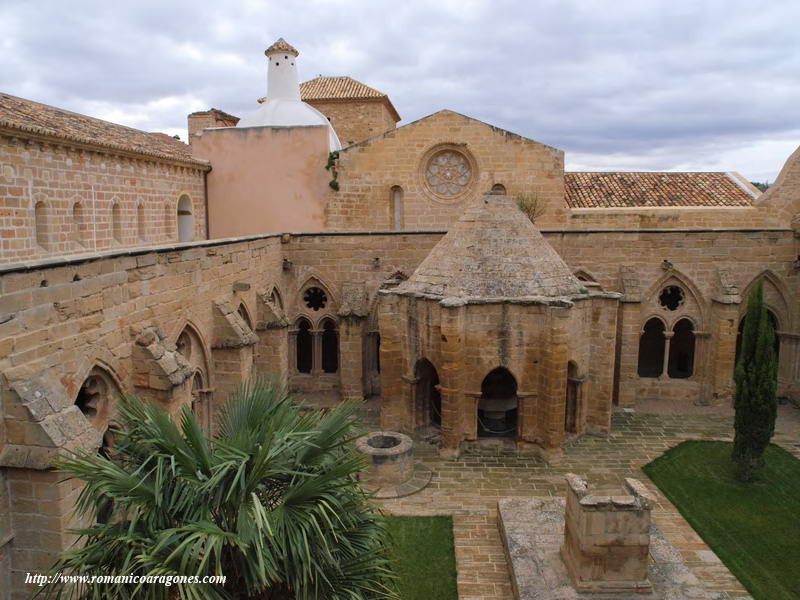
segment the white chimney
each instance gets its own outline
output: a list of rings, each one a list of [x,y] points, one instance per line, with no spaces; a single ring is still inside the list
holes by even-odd
[[[339,150],[341,146],[339,139],[329,121],[320,111],[301,101],[299,82],[296,65],[299,52],[284,40],[280,38],[264,52],[268,59],[267,97],[257,110],[245,116],[238,122],[237,127],[282,127],[324,125],[329,128],[329,143],[331,151]]]

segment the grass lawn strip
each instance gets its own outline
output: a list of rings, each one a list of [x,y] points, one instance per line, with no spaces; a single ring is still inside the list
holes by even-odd
[[[425,517],[407,517],[389,516],[387,520],[392,539],[392,553],[398,578],[397,586],[402,600],[457,600],[456,567],[454,546],[452,517],[447,516]]]
[[[734,479],[730,457],[732,444],[724,442],[687,441],[671,449],[643,469],[710,547],[757,600],[797,600],[800,596],[800,461],[778,446],[772,445],[765,452],[766,465],[762,482],[744,485]]]

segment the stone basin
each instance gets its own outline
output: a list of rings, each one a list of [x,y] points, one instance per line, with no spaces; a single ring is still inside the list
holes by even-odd
[[[410,437],[402,433],[390,431],[377,431],[368,434],[356,440],[356,449],[368,457],[369,465],[368,470],[361,475],[361,481],[372,487],[394,486],[404,483],[413,477],[414,471],[413,443]]]

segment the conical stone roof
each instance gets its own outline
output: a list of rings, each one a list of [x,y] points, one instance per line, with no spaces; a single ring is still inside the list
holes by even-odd
[[[433,297],[478,300],[523,299],[554,299],[586,294],[585,290],[566,264],[509,196],[485,195],[467,208],[462,216],[432,250],[409,279],[397,288],[397,293],[416,294]]]

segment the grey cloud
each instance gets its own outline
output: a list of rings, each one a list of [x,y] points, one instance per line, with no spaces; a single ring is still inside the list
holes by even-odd
[[[351,1],[195,3],[142,1],[135,3],[65,2],[5,2],[0,8],[0,34],[9,49],[0,59],[1,90],[79,111],[100,104],[129,119],[131,125],[169,131],[184,129],[186,111],[156,101],[176,96],[239,114],[255,109],[255,99],[266,92],[264,47],[280,35],[299,48],[301,77],[346,74],[388,93],[406,122],[447,107],[574,153],[585,164],[606,169],[613,160],[620,167],[664,169],[715,164],[722,148],[743,149],[736,160],[750,161],[746,148],[768,147],[770,140],[798,139],[800,83],[796,25],[800,20],[800,5],[790,0],[761,3],[713,0],[703,2],[555,0],[531,2],[359,2]],[[775,156],[771,170],[760,168],[757,174],[773,179],[786,156]],[[748,163],[729,166],[748,174]]]

